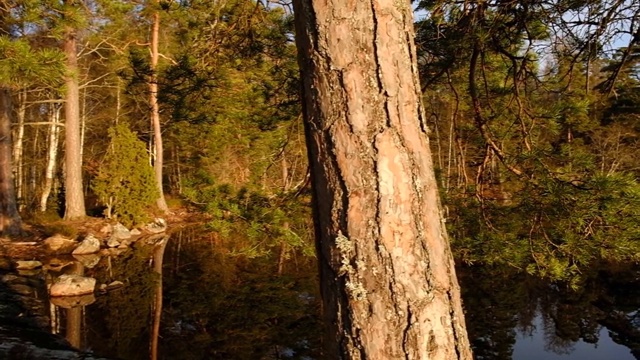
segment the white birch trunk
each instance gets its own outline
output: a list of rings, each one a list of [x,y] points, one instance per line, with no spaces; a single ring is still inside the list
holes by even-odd
[[[47,209],[47,205],[48,199],[51,193],[57,160],[58,150],[59,126],[61,106],[58,104],[52,104],[50,111],[50,119],[48,142],[47,164],[45,174],[45,181],[40,200],[40,211],[44,213]]]

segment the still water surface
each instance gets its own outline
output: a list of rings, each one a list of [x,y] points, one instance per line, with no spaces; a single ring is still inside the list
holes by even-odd
[[[279,276],[273,259],[244,259],[230,254],[228,245],[201,231],[191,229],[173,235],[165,248],[139,248],[116,257],[103,257],[96,266],[83,268],[83,273],[107,284],[115,280],[122,281],[126,286],[97,297],[95,302],[82,308],[68,309],[50,306],[53,331],[74,340],[79,347],[93,351],[96,355],[122,359],[149,359],[155,347],[158,359],[319,359],[319,306],[314,262],[308,259],[291,257]],[[640,283],[637,270],[630,268],[586,274],[582,290],[576,292],[507,270],[462,268],[459,272],[469,333],[476,359],[581,359],[640,359],[632,354],[640,347]],[[153,260],[163,258],[162,274],[154,269]],[[156,305],[159,291],[162,295],[161,313]]]

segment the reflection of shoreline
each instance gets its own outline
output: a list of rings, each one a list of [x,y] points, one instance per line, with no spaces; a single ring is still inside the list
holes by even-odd
[[[539,279],[510,271],[498,271],[485,268],[461,268],[459,273],[469,333],[476,357],[480,359],[513,359],[517,360],[538,359],[632,359],[637,355],[635,349],[640,349],[640,319],[633,318],[640,306],[640,289],[634,268],[594,271],[590,277],[586,276],[581,288],[575,292],[565,286],[549,283]]]
[[[553,331],[553,325],[545,325],[545,320],[539,312],[532,323],[533,328],[538,330],[531,333],[525,333],[517,330],[516,340],[513,350],[513,360],[535,360],[540,359],[540,350],[543,349],[547,351],[543,354],[545,360],[564,359],[614,360],[633,360],[634,358],[628,348],[615,342],[609,335],[609,330],[603,326],[599,327],[597,334],[597,343],[588,343],[581,339],[577,341],[564,340],[549,331]]]

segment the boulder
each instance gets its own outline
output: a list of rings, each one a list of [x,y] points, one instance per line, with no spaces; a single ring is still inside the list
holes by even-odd
[[[39,261],[19,260],[17,260],[15,268],[18,270],[31,270],[36,269],[42,267],[42,263]]]
[[[48,263],[43,266],[46,270],[50,271],[59,272],[63,270],[66,267],[70,265],[74,265],[72,261],[57,259],[59,258],[53,258],[48,261]]]
[[[88,234],[85,238],[75,250],[71,253],[75,255],[80,255],[93,254],[99,252],[100,248],[100,240],[91,234]]]
[[[120,241],[117,239],[113,237],[110,237],[107,241],[107,246],[110,248],[115,248],[119,246],[120,245]]]
[[[48,251],[52,252],[55,254],[68,254],[72,252],[76,248],[77,244],[75,240],[68,238],[58,234],[50,237],[44,240],[43,242]]]
[[[73,296],[89,294],[93,293],[95,288],[96,279],[77,275],[62,275],[57,278],[49,290],[50,296],[54,297],[59,296]]]
[[[167,228],[167,223],[165,222],[167,221],[162,218],[156,218],[153,223],[147,224],[144,228],[145,230],[153,234],[162,233],[160,232],[165,232]]]
[[[118,240],[128,239],[132,236],[130,231],[123,225],[119,223],[117,223],[117,224],[113,226],[113,229],[111,234],[111,238]]]
[[[136,236],[141,235],[141,231],[139,229],[133,228],[135,229],[130,230],[130,234],[133,236]]]
[[[91,268],[95,267],[99,262],[101,258],[100,255],[96,254],[78,255],[73,254],[75,255],[72,256],[78,261],[85,267],[90,269]]]

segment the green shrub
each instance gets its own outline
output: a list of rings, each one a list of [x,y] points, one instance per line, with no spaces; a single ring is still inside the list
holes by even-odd
[[[116,218],[126,226],[141,223],[149,219],[145,210],[157,199],[158,195],[153,169],[149,163],[145,144],[137,138],[136,134],[130,130],[127,124],[121,123],[109,130],[110,146],[108,151],[95,179],[93,180],[92,187],[101,204],[106,206],[105,215],[109,218]]]

